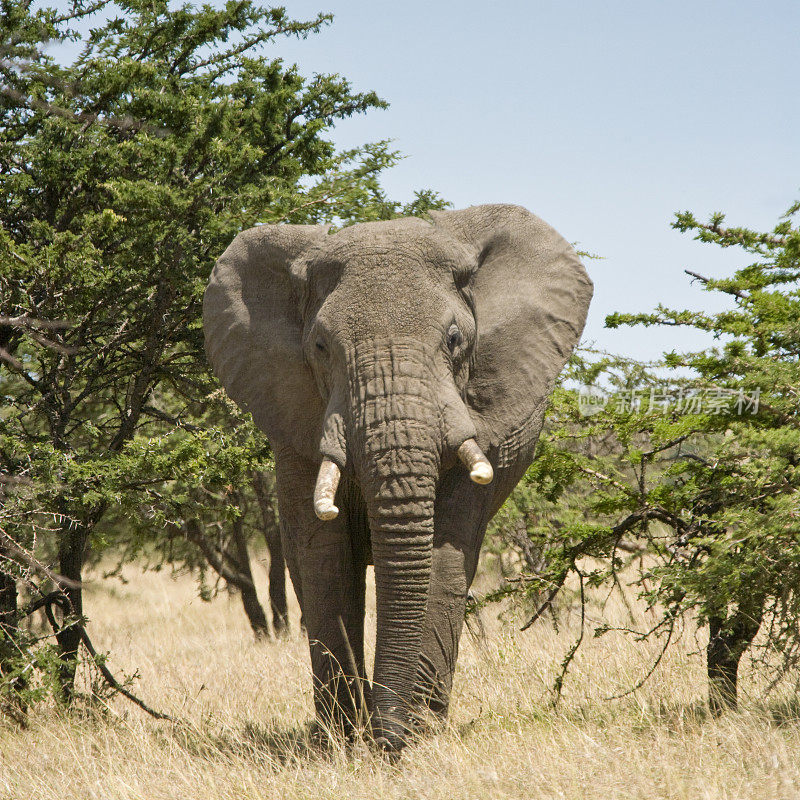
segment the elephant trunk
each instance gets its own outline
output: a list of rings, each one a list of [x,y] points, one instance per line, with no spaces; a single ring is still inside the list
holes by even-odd
[[[368,504],[375,572],[377,617],[377,633],[373,686],[373,731],[377,742],[386,749],[397,750],[402,747],[409,732],[413,690],[417,671],[430,582],[434,528],[433,524],[435,483],[430,476],[403,474],[402,469],[392,478],[387,480]]]
[[[377,618],[376,650],[372,694],[372,728],[377,742],[386,749],[397,750],[404,745],[410,725],[411,704],[422,639],[431,572],[434,526],[434,503],[444,438],[432,362],[415,341],[384,343],[354,352],[349,371],[350,414],[347,441],[353,470],[361,486],[369,522],[375,573]]]

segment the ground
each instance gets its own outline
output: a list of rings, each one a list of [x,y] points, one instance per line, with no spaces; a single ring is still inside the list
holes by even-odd
[[[449,726],[409,748],[395,765],[363,746],[322,748],[309,733],[312,705],[306,643],[298,631],[296,606],[293,610],[293,633],[288,641],[254,643],[237,598],[223,594],[209,604],[199,599],[192,577],[139,571],[131,566],[124,571],[127,582],[91,580],[87,602],[90,632],[98,649],[110,652],[109,666],[117,673],[139,671],[134,690],[148,703],[181,719],[180,725],[152,720],[125,699],[114,699],[106,709],[66,714],[48,706],[34,713],[26,730],[0,724],[0,800],[132,799],[247,800],[251,798],[422,798],[454,800],[517,798],[714,798],[782,799],[800,797],[800,718],[775,701],[761,702],[745,690],[743,710],[713,721],[705,714],[701,636],[687,629],[654,676],[639,691],[619,699],[607,699],[636,683],[657,653],[657,646],[636,644],[616,633],[588,642],[575,659],[558,706],[552,707],[552,681],[579,625],[578,614],[562,610],[559,631],[543,620],[523,634],[513,613],[498,621],[494,610],[483,611],[486,637],[464,636]],[[602,608],[599,600],[588,613],[621,623],[629,612],[617,601]]]

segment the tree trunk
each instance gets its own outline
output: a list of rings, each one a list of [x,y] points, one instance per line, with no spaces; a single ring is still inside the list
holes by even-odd
[[[286,586],[285,565],[280,534],[276,524],[275,536],[271,535],[272,531],[264,531],[270,556],[269,579],[269,594],[273,629],[277,637],[285,636],[289,631],[288,608]]]
[[[728,709],[735,709],[737,705],[738,668],[742,657],[757,634],[761,620],[760,608],[756,613],[747,613],[737,608],[728,617],[714,616],[709,617],[709,643],[707,647],[707,671],[709,691],[709,705],[713,715],[718,716]]]
[[[59,671],[60,686],[64,702],[69,703],[74,695],[74,682],[77,666],[78,651],[81,639],[81,633],[78,625],[83,616],[81,579],[90,528],[85,525],[78,525],[62,528],[59,546],[60,574],[70,580],[70,584],[60,587],[71,603],[71,613],[61,629],[56,635],[62,661]]]
[[[24,712],[24,704],[21,700],[18,692],[24,688],[25,684],[23,677],[18,675],[9,681],[8,676],[14,672],[19,651],[17,642],[19,630],[18,607],[18,597],[16,581],[12,575],[0,569],[0,689],[7,693],[9,702],[17,711]],[[0,547],[0,559],[6,563],[12,563],[9,556]]]
[[[273,630],[277,638],[286,635],[289,629],[285,566],[280,531],[275,508],[266,476],[262,473],[253,473],[253,487],[258,501],[262,519],[262,527],[270,558],[269,573],[269,591]]]
[[[270,634],[268,623],[263,608],[259,602],[253,577],[247,545],[240,516],[233,521],[233,541],[236,552],[237,570],[239,580],[235,584],[239,590],[244,610],[255,636],[257,640],[269,638]]]
[[[18,599],[16,582],[12,575],[0,569],[0,630],[13,633],[17,626]],[[13,563],[10,558],[2,548],[0,548],[0,561],[7,563]]]
[[[198,546],[209,564],[228,584],[239,591],[245,613],[257,639],[269,638],[269,627],[262,607],[258,599],[250,565],[249,555],[241,521],[237,519],[233,526],[233,545],[236,552],[232,552],[228,545],[223,550],[206,535],[198,519],[191,519],[186,521],[184,528],[188,539]]]

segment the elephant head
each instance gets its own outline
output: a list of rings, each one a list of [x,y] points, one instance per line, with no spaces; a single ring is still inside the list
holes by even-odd
[[[209,361],[231,398],[250,412],[280,454],[313,465],[317,475],[313,491],[298,491],[288,503],[313,503],[319,526],[334,525],[344,496],[338,480],[356,487],[366,515],[375,570],[378,616],[373,698],[375,726],[384,739],[402,738],[404,705],[411,702],[430,587],[437,498],[447,473],[469,475],[485,505],[483,527],[530,463],[548,395],[582,331],[593,288],[572,247],[545,222],[518,206],[486,205],[459,211],[432,211],[428,219],[408,218],[359,224],[331,233],[327,226],[265,225],[240,233],[218,261],[205,295],[204,324]]]

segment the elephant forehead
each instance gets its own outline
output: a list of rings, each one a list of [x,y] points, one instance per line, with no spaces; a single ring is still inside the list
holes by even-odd
[[[352,276],[362,279],[373,277],[383,281],[422,272],[426,272],[439,278],[455,270],[462,270],[478,263],[476,254],[448,234],[419,219],[411,218],[353,225],[323,239],[309,257],[309,274],[329,273],[333,266],[342,277]]]
[[[311,292],[321,304],[320,317],[330,329],[358,340],[389,334],[412,335],[423,341],[432,336],[438,340],[441,327],[450,323],[447,308],[455,297],[454,276],[477,265],[476,254],[452,238],[420,220],[393,220],[385,223],[367,223],[346,228],[324,239],[307,258],[304,268]]]
[[[441,282],[424,269],[399,271],[388,270],[378,261],[372,263],[366,261],[361,264],[367,269],[358,269],[356,265],[348,265],[337,286],[324,303],[321,312],[332,328],[351,335],[358,341],[393,334],[415,335],[424,340],[426,332],[440,328],[443,323],[440,319],[445,305]]]

